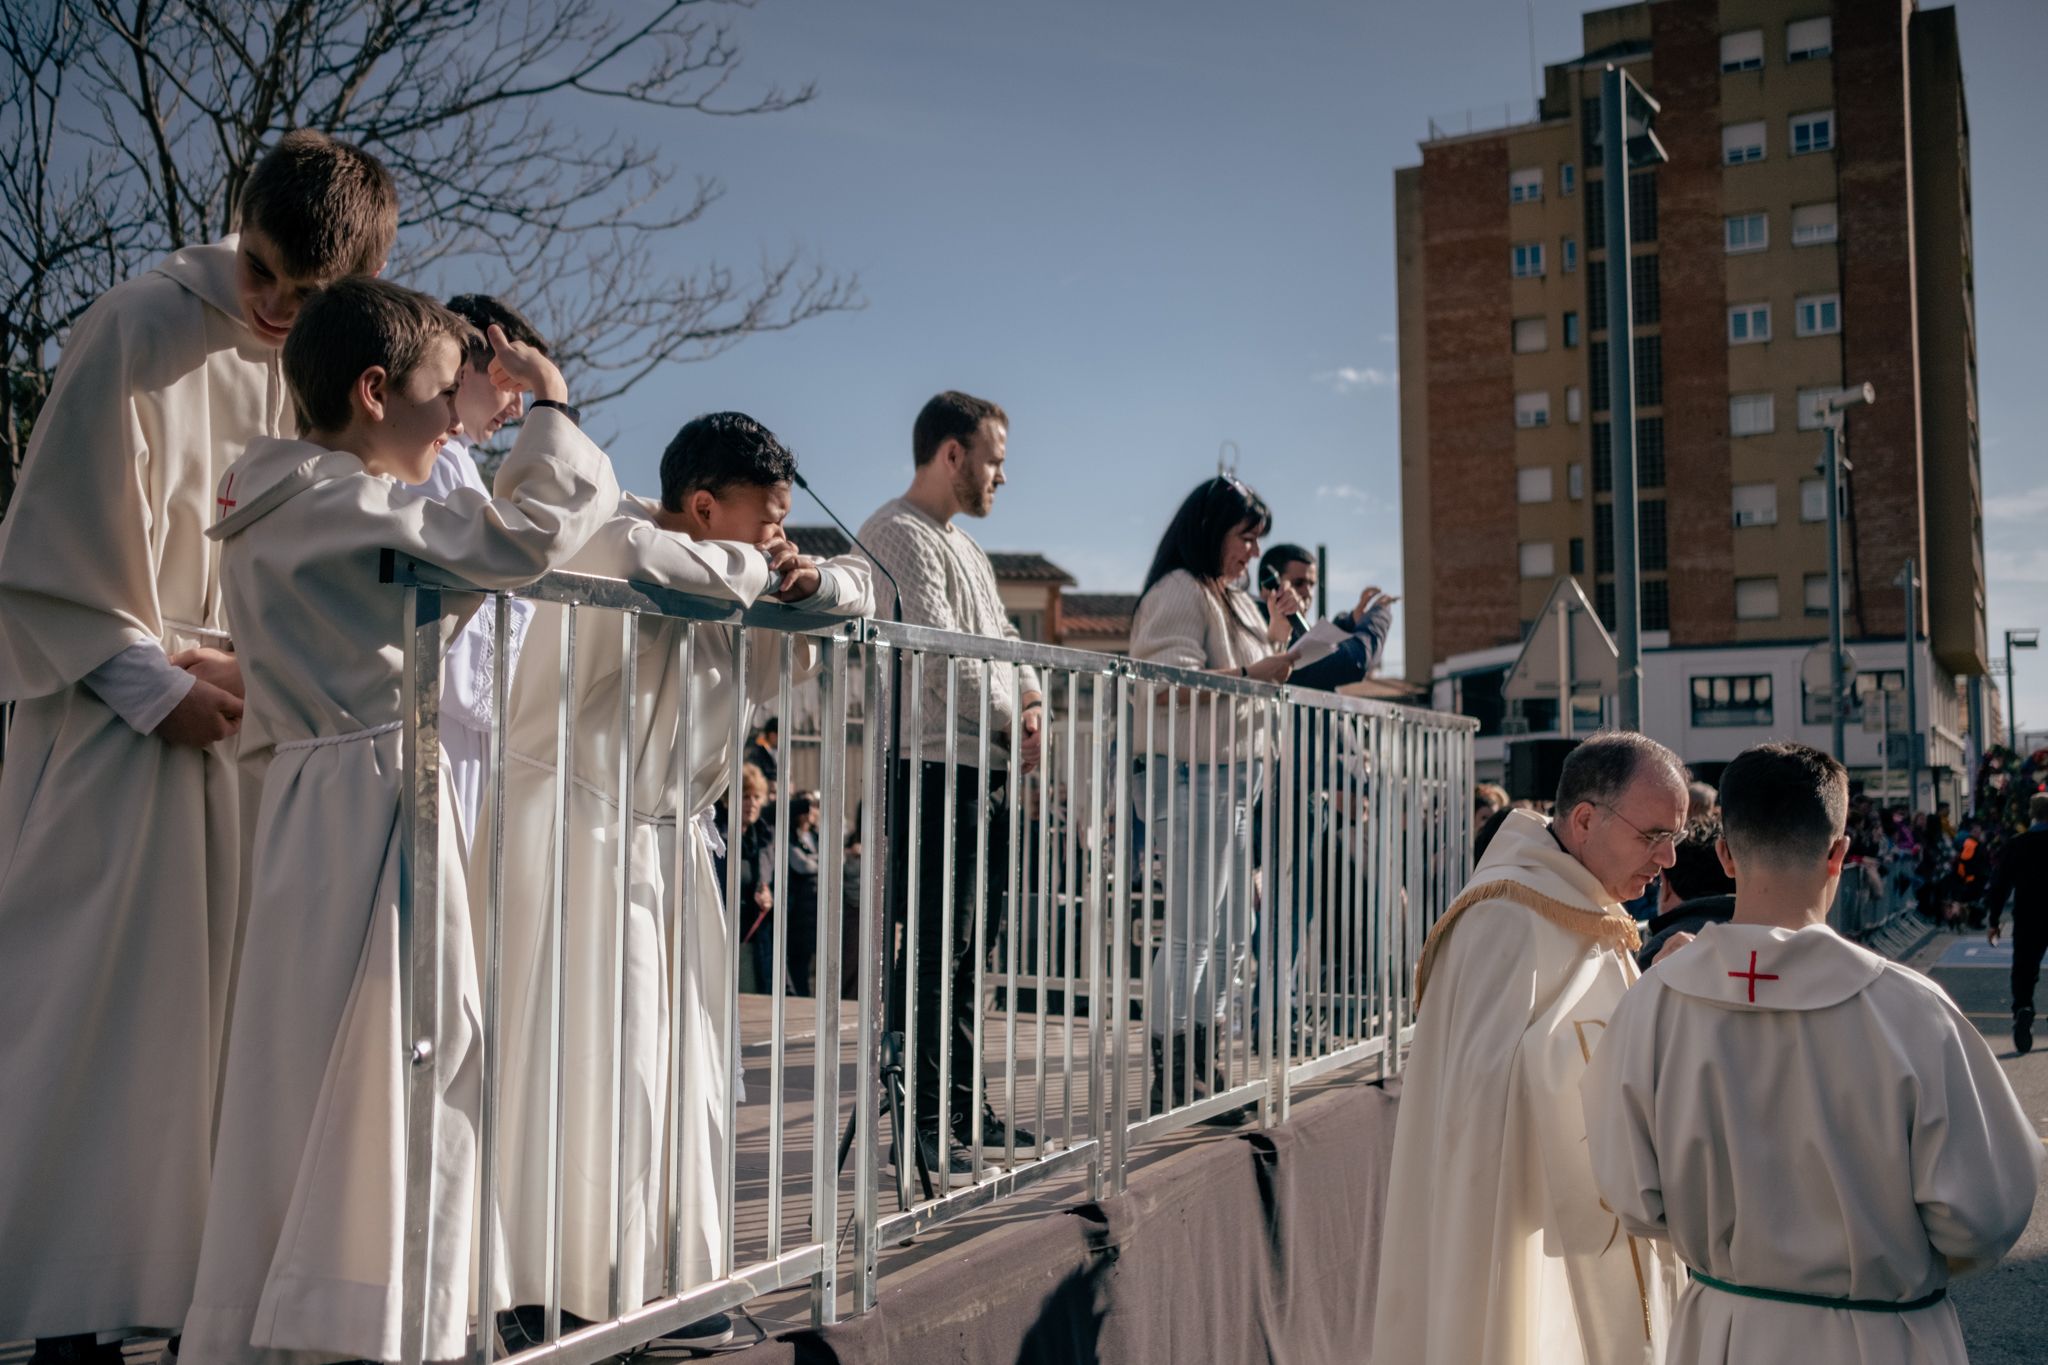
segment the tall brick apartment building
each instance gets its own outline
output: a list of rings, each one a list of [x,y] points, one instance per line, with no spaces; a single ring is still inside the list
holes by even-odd
[[[1499,763],[1506,734],[1556,732],[1555,702],[1504,703],[1501,682],[1559,576],[1573,574],[1610,624],[1614,598],[1605,311],[1603,184],[1596,141],[1602,68],[1620,64],[1663,104],[1656,126],[1670,162],[1629,176],[1635,303],[1646,729],[1707,770],[1768,735],[1826,744],[1825,699],[1803,694],[1800,661],[1826,633],[1825,514],[1818,401],[1845,384],[1874,383],[1878,404],[1850,413],[1846,448],[1854,467],[1844,543],[1846,629],[1869,710],[1887,688],[1903,731],[1904,595],[1894,584],[1909,556],[1920,564],[1919,705],[1936,791],[1946,800],[1964,771],[1967,700],[1987,667],[1977,420],[1968,130],[1954,9],[1918,10],[1907,0],[1654,0],[1586,14],[1583,57],[1551,66],[1533,120],[1481,133],[1431,133],[1419,165],[1395,172],[1408,669],[1443,704],[1482,718],[1481,765]],[[1849,765],[1875,786],[1884,750],[1854,716]]]

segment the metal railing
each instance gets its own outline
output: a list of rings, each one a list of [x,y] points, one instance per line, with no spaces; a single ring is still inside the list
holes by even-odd
[[[1846,938],[1865,941],[1918,908],[1917,882],[1912,874],[1918,858],[1890,857],[1860,859],[1845,866],[1827,922]]]
[[[438,935],[470,930],[466,909],[445,905],[437,728],[445,596],[477,591],[430,564],[388,555],[384,576],[409,598],[401,964],[410,1037],[404,1291],[406,1360],[417,1360],[431,1303],[470,1302],[479,1361],[594,1362],[765,1294],[808,1282],[814,1322],[836,1319],[844,1236],[853,1312],[875,1304],[883,1247],[1046,1181],[1083,1174],[1093,1197],[1124,1189],[1132,1147],[1204,1120],[1283,1122],[1299,1085],[1357,1062],[1395,1071],[1413,1020],[1408,986],[1423,937],[1471,870],[1472,720],[1074,650],[700,599],[647,584],[556,573],[516,593],[561,616],[552,660],[529,651],[519,670],[553,669],[552,848],[514,850],[522,868],[547,866],[545,990],[535,990],[550,1042],[520,1082],[545,1087],[544,1188],[505,1188],[505,960],[507,728],[535,726],[501,675],[490,744],[496,767],[471,865],[482,1020],[475,1127],[478,1252],[468,1295],[427,1284],[437,1151],[466,1135],[437,1133],[434,1057],[444,982]],[[739,787],[751,706],[707,707],[687,683],[715,656],[726,685],[788,716],[797,691],[815,686],[821,809],[810,1036],[793,1027],[785,970],[792,928],[786,819],[773,831],[772,962],[765,1012],[766,1122],[739,1181],[739,996],[730,961],[695,949],[732,932],[740,890],[741,802],[727,802],[722,903],[708,903],[688,873],[713,796]],[[597,1217],[606,1233],[601,1314],[564,1310],[565,1090],[590,1091],[569,1048],[572,1021],[610,1043],[599,1125],[611,1142]],[[507,1263],[525,1257],[514,1280],[540,1286],[540,1344],[502,1351],[493,1325],[514,1304]],[[575,714],[579,640],[597,640],[622,671],[601,714]],[[611,958],[601,987],[564,973],[570,935],[608,916]],[[634,918],[659,927],[666,1025],[624,946]],[[541,1249],[507,1247],[500,1221],[509,1199],[544,1200]],[[841,944],[844,834],[859,832],[858,937]],[[610,861],[607,904],[578,904],[568,867],[594,855]],[[842,1054],[841,951],[858,955],[850,1059]],[[637,1035],[657,1096],[634,1089],[624,1052],[633,1019],[657,1021]],[[635,669],[673,670],[685,683],[652,715]],[[1033,680],[1045,706],[1036,754],[1014,720]],[[675,847],[648,867],[637,823],[668,821]],[[627,1171],[628,1100],[657,1116]],[[707,1162],[715,1169],[715,1208],[684,1207]],[[692,1233],[716,1240],[708,1274],[684,1265]],[[618,824],[599,832],[570,818],[579,799]],[[509,626],[505,595],[483,596],[501,646]]]

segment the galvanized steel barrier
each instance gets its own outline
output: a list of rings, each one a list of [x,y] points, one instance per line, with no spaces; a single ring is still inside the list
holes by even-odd
[[[617,819],[613,904],[572,905],[569,847],[550,854],[545,1213],[539,1343],[505,1351],[493,1327],[507,1303],[503,1208],[502,939],[508,680],[497,678],[487,842],[472,853],[482,1034],[476,1119],[478,1255],[469,1299],[478,1361],[593,1362],[768,1293],[808,1282],[814,1322],[838,1316],[843,1250],[854,1313],[874,1305],[884,1247],[1044,1181],[1083,1174],[1093,1197],[1123,1189],[1132,1147],[1204,1120],[1283,1122],[1300,1085],[1359,1062],[1392,1073],[1411,1030],[1410,981],[1423,937],[1471,871],[1472,720],[1074,650],[702,599],[645,584],[556,573],[517,593],[562,614],[555,658],[525,657],[519,670],[555,669],[553,828],[568,831],[573,787],[598,788]],[[685,688],[654,734],[674,745],[613,743],[603,783],[575,776],[579,726],[636,737],[649,729],[632,676],[644,658],[687,679],[710,651],[745,681],[760,650],[773,651],[773,709],[786,717],[801,694],[815,721],[821,816],[810,1037],[794,1026],[788,996],[788,821],[774,830],[765,1179],[739,1187],[737,1076],[729,1077],[716,1161],[718,1273],[697,1283],[682,1270],[692,1076],[683,1059],[692,1037],[690,927],[706,914],[737,920],[741,802],[728,802],[723,904],[693,896],[681,832],[668,867],[636,868],[632,823],[649,800],[643,764],[657,763],[676,826],[740,780],[751,709],[739,704],[707,738]],[[406,1360],[417,1360],[430,1302],[450,1302],[448,1287],[427,1284],[436,1151],[465,1135],[437,1133],[434,1055],[442,994],[440,934],[469,931],[468,913],[445,905],[437,724],[446,597],[477,591],[434,566],[389,555],[384,576],[409,598],[401,964],[410,1036],[405,1247]],[[658,1168],[662,1235],[653,1270],[632,1284],[622,1117],[630,992],[625,926],[635,886],[655,885],[669,994]],[[563,1311],[565,1021],[596,1009],[610,1028],[607,1313],[582,1325]],[[562,968],[571,921],[612,916],[611,999],[575,1000]],[[624,675],[608,715],[572,716],[577,649],[593,630],[615,635]],[[850,1096],[846,1092],[838,985],[842,951],[858,954]],[[843,844],[859,833],[858,936],[842,945]],[[1036,754],[1011,720],[1033,677],[1045,707]],[[723,744],[718,779],[696,791],[686,755]],[[809,1044],[809,1095],[791,1091],[790,1056]],[[482,598],[505,656],[506,596]],[[736,982],[715,1032],[740,1037]],[[840,1126],[848,1122],[853,1172],[843,1189]],[[797,662],[815,650],[814,682]]]

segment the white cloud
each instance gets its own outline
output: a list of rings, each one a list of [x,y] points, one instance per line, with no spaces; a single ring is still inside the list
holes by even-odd
[[[1388,345],[1395,345],[1397,342],[1396,334],[1384,332],[1377,335],[1377,339],[1381,344]]]
[[[1984,515],[1987,522],[2023,522],[2038,523],[2048,515],[2048,484],[2007,494],[1986,496],[1984,500]]]
[[[2034,548],[2022,551],[1987,549],[1986,558],[1986,577],[1992,585],[2048,585],[2048,550]]]
[[[1341,394],[1363,389],[1379,389],[1393,386],[1398,381],[1398,371],[1390,368],[1344,366],[1333,370],[1314,372],[1310,377],[1313,382],[1324,385]]]

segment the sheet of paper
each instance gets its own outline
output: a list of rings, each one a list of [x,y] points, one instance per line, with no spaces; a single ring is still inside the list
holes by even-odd
[[[1289,651],[1295,667],[1301,667],[1314,662],[1332,653],[1348,637],[1348,633],[1326,620],[1316,624],[1293,645]]]

